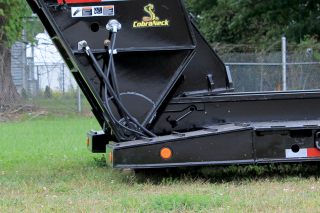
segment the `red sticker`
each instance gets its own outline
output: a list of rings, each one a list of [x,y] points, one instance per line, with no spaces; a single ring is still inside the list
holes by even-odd
[[[307,149],[308,155],[307,153],[308,157],[320,157],[320,150],[319,150],[316,148],[309,148]]]

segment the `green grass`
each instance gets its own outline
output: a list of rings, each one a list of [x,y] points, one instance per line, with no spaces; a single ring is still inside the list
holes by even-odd
[[[25,103],[22,104],[33,105],[42,109],[44,109],[50,112],[56,113],[60,113],[64,114],[70,112],[77,112],[78,110],[78,100],[77,98],[67,99],[62,99],[64,98],[58,99],[52,98],[50,99],[30,100],[23,102]],[[90,112],[91,108],[87,100],[83,96],[81,99],[81,108],[82,112]]]
[[[44,117],[39,117],[29,122],[9,123],[0,123],[0,212],[318,212],[320,208],[319,201],[320,185],[318,180],[320,167],[316,164],[267,165],[257,166],[236,166],[198,167],[174,169],[141,170],[136,175],[132,172],[126,173],[121,170],[115,170],[105,166],[103,155],[90,153],[86,148],[86,133],[91,129],[100,130],[99,124],[93,119],[88,117],[69,116],[59,117],[51,115]]]

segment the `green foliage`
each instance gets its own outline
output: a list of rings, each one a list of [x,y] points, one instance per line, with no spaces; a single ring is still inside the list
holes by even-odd
[[[249,0],[216,0],[212,1],[208,0],[202,1],[190,0],[186,0],[186,4],[190,12],[194,14],[196,18],[196,22],[207,39],[211,42],[234,43],[232,44],[247,43],[264,43],[279,40],[282,36],[286,36],[289,42],[294,42],[299,43],[303,39],[304,35],[320,34],[320,13],[318,0],[291,0],[287,1],[271,0],[266,1],[262,0],[257,1]]]
[[[107,165],[106,160],[107,162],[105,155],[100,155],[102,156],[94,157],[93,158],[94,162],[93,162],[95,166],[102,167],[106,167]]]
[[[0,0],[0,18],[5,19],[4,26],[1,26],[0,31],[0,36],[1,34],[0,40],[6,43],[9,48],[15,41],[21,40],[23,29],[25,29],[26,35],[28,41],[35,42],[34,37],[39,31],[43,29],[40,23],[34,18],[30,18],[32,12],[27,4],[25,0]]]
[[[307,54],[313,54],[313,55],[316,59],[320,60],[320,43],[318,41],[318,35],[311,36],[309,35],[305,35],[303,42],[301,42],[298,46],[300,51],[301,50],[306,51]]]

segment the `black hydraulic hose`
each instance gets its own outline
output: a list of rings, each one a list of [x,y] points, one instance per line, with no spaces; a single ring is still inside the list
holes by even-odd
[[[107,109],[111,112],[110,114],[112,118],[117,124],[126,129],[129,131],[131,131],[137,138],[141,139],[140,135],[145,136],[146,136],[146,135],[133,129],[132,130],[132,125],[129,123],[128,118],[127,119],[125,115],[125,120],[129,127],[129,128],[120,123],[114,116],[112,113],[112,112],[109,105],[108,100],[107,88],[105,88],[105,92],[106,104]]]
[[[116,35],[117,35],[115,31],[113,34],[113,41],[110,50],[111,51],[110,54],[108,67],[107,72],[107,79],[109,79],[110,70],[112,70],[112,72],[111,76],[114,89],[120,102],[122,103],[122,102],[121,98],[117,81],[116,73],[114,65],[113,54],[114,49],[115,47]],[[126,123],[129,128],[133,130],[133,127],[130,122],[126,115],[122,115],[124,114],[121,109],[118,109],[121,117],[124,117]],[[108,102],[107,87],[105,87],[105,95],[106,103],[107,101]],[[134,136],[140,139],[141,138],[140,135],[133,132]],[[109,106],[109,104],[107,103],[109,108],[110,112],[112,112]],[[110,41],[105,44],[108,45],[109,45]],[[108,50],[109,52],[109,47]],[[108,52],[107,53],[108,55]],[[104,70],[104,67],[103,68]]]
[[[105,92],[106,106],[108,111],[110,111],[110,115],[111,117],[114,121],[115,122],[120,126],[125,129],[131,132],[133,132],[136,137],[141,138],[140,135],[145,136],[147,136],[144,133],[140,132],[137,131],[132,129],[131,127],[131,129],[127,127],[122,124],[116,119],[112,113],[111,109],[110,108],[108,100],[107,87],[105,87]],[[107,76],[108,78],[108,75]]]
[[[110,114],[113,120],[119,125],[125,129],[138,135],[140,135],[141,135],[146,137],[147,136],[143,133],[129,128],[120,123],[114,116],[112,113]],[[108,101],[106,101],[107,108],[110,112],[111,111],[110,107],[108,103]],[[106,94],[107,92],[107,90],[105,90]],[[107,98],[107,93],[106,95]],[[140,136],[138,137],[141,138]]]
[[[96,60],[93,54],[88,46],[86,42],[83,42],[83,46],[85,47],[87,53],[92,60],[95,67],[100,73],[100,75],[104,78],[106,86],[108,87],[108,90],[111,94],[116,102],[123,111],[130,119],[134,123],[140,128],[148,135],[152,137],[158,137],[153,133],[151,132],[134,119],[124,107],[117,97],[116,94],[112,88],[112,87],[108,81],[107,77],[104,74],[100,66]]]
[[[146,136],[144,133],[140,132],[137,131],[129,128],[120,123],[114,116],[112,113],[110,114],[113,120],[119,125],[127,130],[137,134],[139,135]],[[111,111],[108,101],[106,101],[106,105],[107,109],[111,112]],[[107,89],[105,89],[105,93],[107,93]],[[107,97],[107,94],[104,95]],[[140,136],[139,138],[141,138]]]
[[[107,73],[111,71],[112,75],[111,73],[112,84],[119,100],[121,101],[121,99],[118,85],[117,80],[116,74],[114,66],[112,66],[113,64],[113,53],[115,45],[116,38],[117,34],[116,32],[113,32],[113,37],[112,41],[111,50],[109,61]]]

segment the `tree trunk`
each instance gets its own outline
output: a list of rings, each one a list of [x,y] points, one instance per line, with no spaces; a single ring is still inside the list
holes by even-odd
[[[1,27],[5,25],[5,17],[0,15],[0,107],[1,106],[5,104],[10,104],[18,101],[22,101],[21,96],[17,91],[16,87],[13,82],[11,72],[11,51],[10,49],[6,47],[5,39],[3,40],[5,36],[5,32],[1,29]],[[1,4],[0,7],[1,9]]]

